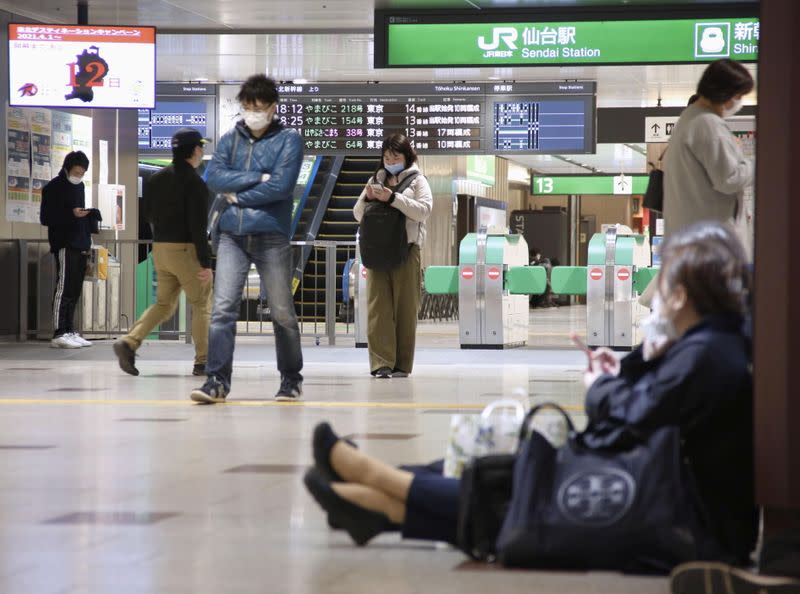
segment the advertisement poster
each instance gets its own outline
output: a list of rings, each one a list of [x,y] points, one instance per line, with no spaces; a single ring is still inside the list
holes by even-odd
[[[72,150],[79,151],[83,151],[87,156],[90,162],[89,168],[84,176],[85,196],[85,200],[86,208],[92,208],[95,203],[92,179],[93,162],[92,145],[92,118],[85,116],[72,115]]]
[[[11,222],[39,222],[31,220],[31,202],[30,193],[31,179],[30,146],[31,140],[29,114],[28,110],[16,108],[7,108],[7,153],[6,176],[6,219]]]
[[[42,188],[52,179],[51,154],[52,145],[51,138],[51,111],[46,109],[32,109],[30,113],[32,166],[31,173],[31,215],[35,218],[30,222],[38,222],[41,204]]]
[[[155,29],[150,27],[97,26],[87,25],[11,24],[9,28],[9,96],[11,105],[21,107],[120,108],[153,108],[155,101]]]
[[[51,116],[52,122],[52,134],[51,141],[52,145],[51,154],[51,172],[53,177],[58,174],[63,164],[64,159],[68,153],[72,151],[73,142],[72,139],[72,115],[67,113],[57,111],[53,111]]]

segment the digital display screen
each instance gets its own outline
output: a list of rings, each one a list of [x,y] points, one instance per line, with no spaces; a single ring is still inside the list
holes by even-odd
[[[489,85],[481,83],[419,84],[327,84],[283,85],[279,87],[280,100],[277,115],[284,126],[295,129],[303,136],[305,152],[311,154],[376,154],[386,136],[397,131],[406,135],[420,154],[564,153],[593,153],[595,148],[595,82],[575,82],[571,83],[530,83]],[[220,135],[236,121],[236,106],[233,98],[239,87],[222,87],[221,92]]]
[[[146,150],[171,151],[171,138],[178,129],[185,127],[197,129],[204,138],[208,138],[208,106],[205,99],[188,99],[158,100],[156,110],[140,109],[138,113],[138,146],[140,150]]]
[[[522,100],[494,103],[494,130],[492,147],[499,152],[507,152],[511,151],[541,153],[583,153],[586,146],[587,136],[587,127],[591,128],[591,122],[586,120],[592,115],[583,101],[547,100]]]
[[[96,108],[153,108],[155,103],[155,27],[76,25],[9,24],[9,102],[11,106],[28,107]]]
[[[417,150],[431,153],[456,150],[472,152],[483,150],[482,133],[484,124],[483,93],[482,84],[465,85],[465,92],[473,91],[474,95],[451,93],[437,89],[437,85],[362,85],[346,87],[342,85],[310,85],[306,94],[282,94],[277,114],[285,126],[296,129],[303,135],[305,151],[317,154],[328,152],[374,152],[379,150],[385,137],[394,132],[402,132],[411,140]]]

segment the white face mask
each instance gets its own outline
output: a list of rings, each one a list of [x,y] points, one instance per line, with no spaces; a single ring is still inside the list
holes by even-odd
[[[742,107],[742,98],[737,98],[739,99],[734,99],[732,105],[728,108],[724,108],[722,113],[722,117],[725,118],[731,117],[740,111]]]
[[[244,120],[246,125],[252,130],[261,130],[265,128],[269,125],[271,119],[268,113],[257,111],[244,111]]]
[[[652,357],[652,353],[660,351],[665,343],[674,341],[679,336],[672,320],[665,316],[663,312],[663,302],[657,293],[652,300],[652,310],[650,315],[642,320],[640,326],[643,334],[644,354],[644,359],[648,360]]]
[[[68,181],[73,184],[76,185],[80,184],[82,181],[82,176],[68,176]]]

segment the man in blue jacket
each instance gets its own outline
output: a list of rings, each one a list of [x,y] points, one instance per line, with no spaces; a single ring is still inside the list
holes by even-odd
[[[302,138],[296,131],[284,128],[276,117],[279,95],[274,81],[263,75],[253,75],[244,82],[237,97],[243,111],[243,120],[221,138],[208,170],[207,184],[212,191],[224,195],[229,205],[218,218],[216,278],[210,328],[206,384],[190,393],[193,401],[206,404],[223,402],[230,390],[236,325],[242,293],[250,265],[255,264],[266,291],[275,334],[278,369],[281,375],[280,388],[275,396],[277,401],[296,401],[302,394],[302,357],[299,329],[295,312],[291,287],[291,251],[289,239],[293,200],[292,196],[302,161]]]

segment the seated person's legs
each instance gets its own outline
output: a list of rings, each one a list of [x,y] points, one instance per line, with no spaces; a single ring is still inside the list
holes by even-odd
[[[314,497],[329,514],[331,523],[344,528],[358,544],[364,544],[377,534],[402,525],[403,537],[455,542],[458,496],[458,480],[445,478],[426,469],[418,474],[395,468],[367,455],[338,438],[327,423],[317,426],[314,435],[314,455],[316,466],[307,473],[305,482]]]

